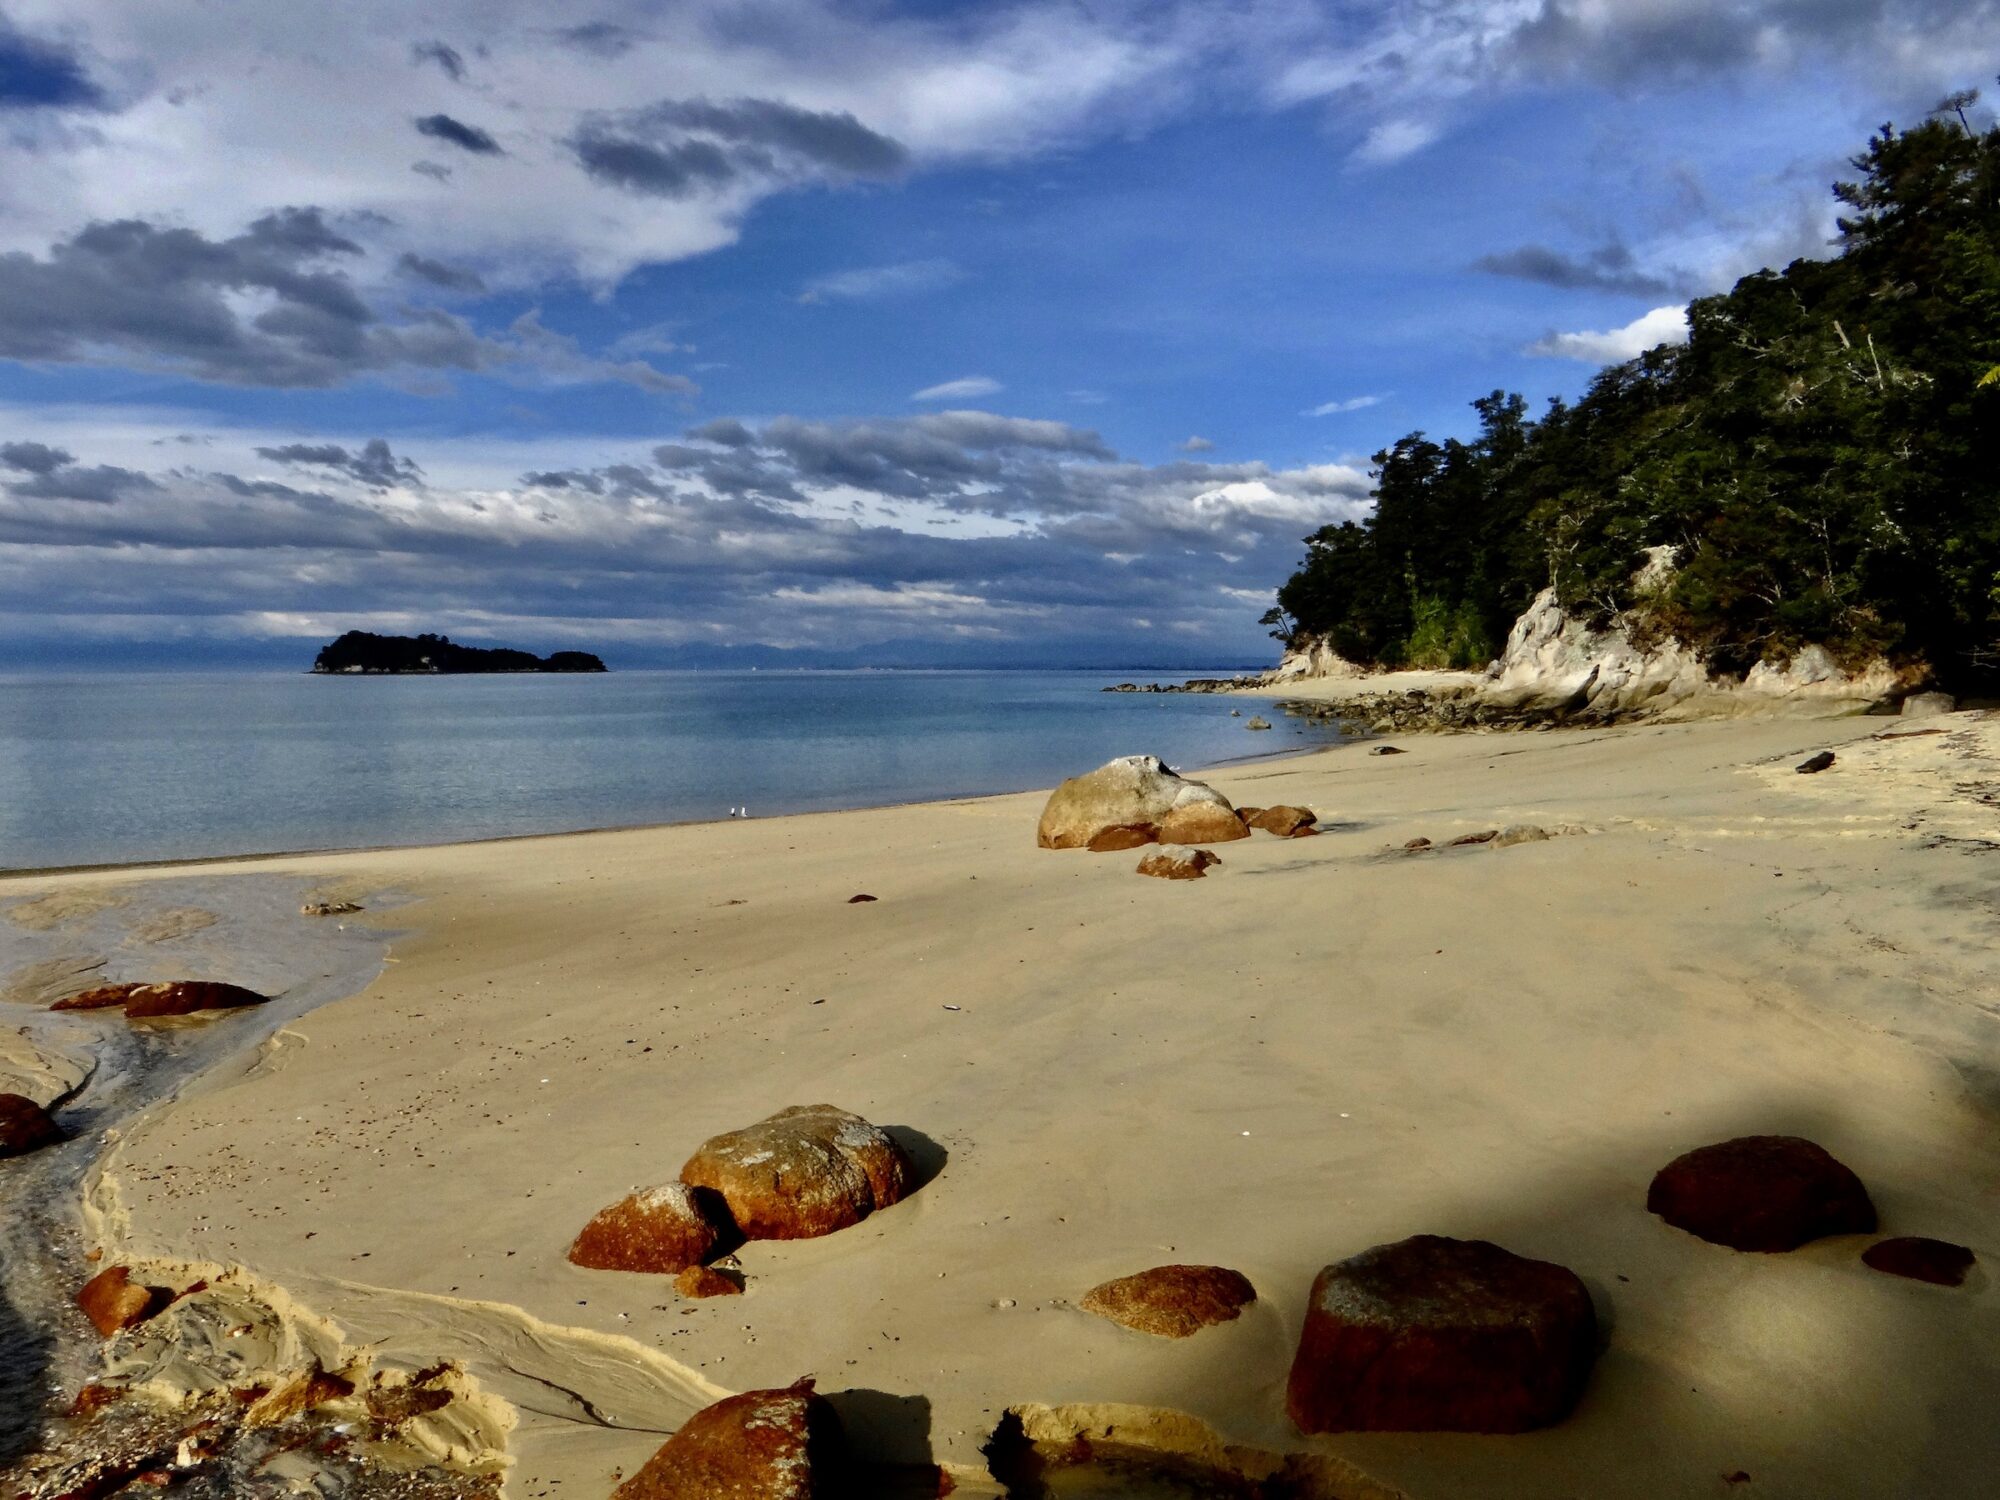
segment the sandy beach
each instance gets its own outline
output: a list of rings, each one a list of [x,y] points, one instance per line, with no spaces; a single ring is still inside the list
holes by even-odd
[[[0,881],[0,938],[161,908],[163,883],[201,881],[207,909],[273,883],[362,903],[343,923],[385,945],[372,983],[288,1021],[254,1056],[153,1111],[109,1146],[85,1187],[85,1232],[112,1259],[245,1271],[348,1344],[404,1368],[461,1360],[492,1420],[463,1443],[505,1460],[509,1496],[602,1496],[702,1404],[813,1373],[867,1453],[947,1465],[966,1494],[992,1493],[979,1448],[1015,1403],[1127,1403],[1194,1414],[1235,1444],[1333,1454],[1353,1467],[1357,1496],[1984,1496],[1999,1468],[2000,1010],[1993,998],[2000,721],[1959,713],[1913,738],[1893,719],[1742,721],[1508,735],[1409,736],[1390,757],[1361,742],[1209,776],[1237,804],[1300,803],[1321,815],[1320,837],[1236,841],[1201,882],[1140,880],[1133,855],[1038,850],[1039,793],[856,812],[463,845]],[[1482,1238],[1576,1270],[1595,1301],[1604,1347],[1577,1413],[1532,1435],[1297,1435],[1281,1390],[1314,1274],[1330,1261],[1419,1232]],[[665,1278],[574,1268],[563,1252],[591,1214],[632,1189],[671,1181],[699,1142],[788,1106],[822,1101],[903,1132],[930,1179],[909,1199],[827,1239],[745,1246],[746,1296],[683,1302]],[[1983,1264],[1951,1291],[1864,1268],[1859,1235],[1762,1256],[1707,1245],[1645,1212],[1649,1177],[1683,1150],[1751,1132],[1810,1136],[1860,1173],[1889,1233],[1970,1244]],[[1145,1338],[1072,1306],[1096,1282],[1172,1260],[1236,1267],[1259,1293],[1243,1318],[1181,1342]],[[1403,854],[1403,844],[1518,823],[1570,830],[1545,842]],[[210,932],[198,977],[248,980]],[[109,977],[147,978],[148,949],[124,946]],[[1837,766],[1807,778],[1791,767],[1824,748]],[[283,950],[287,929],[273,916],[257,942]]]

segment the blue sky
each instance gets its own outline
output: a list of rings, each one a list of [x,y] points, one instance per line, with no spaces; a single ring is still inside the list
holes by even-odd
[[[1238,663],[1269,651],[1256,620],[1313,526],[1365,513],[1367,455],[1408,431],[1463,432],[1470,398],[1494,388],[1573,396],[1599,365],[1675,334],[1679,307],[1758,266],[1829,251],[1832,180],[1878,122],[1913,119],[2000,54],[2000,7],[1988,0],[1435,0],[1342,4],[667,4],[611,0],[589,12],[500,0],[410,8],[364,0],[333,25],[273,0],[137,8],[101,0],[0,0],[0,666],[150,659],[285,661],[340,628],[431,629],[531,646],[590,645],[635,665],[750,644],[947,660]]]

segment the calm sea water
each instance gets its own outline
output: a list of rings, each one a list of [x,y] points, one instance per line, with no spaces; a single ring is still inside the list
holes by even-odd
[[[1245,732],[1253,702],[1202,696],[1101,694],[1119,674],[1003,672],[707,673],[626,671],[597,676],[318,679],[302,675],[0,675],[0,869],[413,843],[723,817],[735,805],[761,816],[1041,787],[1120,754],[1153,753],[1177,766],[1197,766],[1329,740],[1331,733],[1281,716],[1270,734]]]

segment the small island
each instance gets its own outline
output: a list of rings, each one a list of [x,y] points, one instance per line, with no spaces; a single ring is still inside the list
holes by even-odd
[[[350,630],[320,650],[310,671],[314,675],[432,675],[510,673],[604,673],[608,668],[596,654],[579,651],[557,651],[544,658],[519,649],[472,647],[454,643],[444,636],[428,633],[412,636],[389,636]]]

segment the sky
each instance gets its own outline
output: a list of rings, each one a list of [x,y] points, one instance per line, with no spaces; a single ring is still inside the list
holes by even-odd
[[[2000,72],[2000,0],[749,0],[745,3],[293,0],[0,0],[0,670],[112,665],[295,666],[349,627],[600,653],[615,666],[804,662],[1238,666],[1272,657],[1259,617],[1318,526],[1367,514],[1370,455],[1411,431],[1465,435],[1476,395],[1575,396],[1600,366],[1684,335],[1684,306],[1761,266],[1832,253],[1834,182],[1877,124],[1920,120],[1943,94]]]

